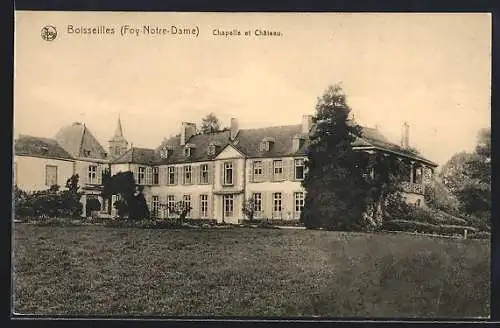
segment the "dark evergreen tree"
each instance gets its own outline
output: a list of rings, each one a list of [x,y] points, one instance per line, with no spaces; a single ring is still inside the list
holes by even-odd
[[[314,126],[312,130],[305,164],[307,173],[303,183],[306,193],[305,205],[300,218],[307,228],[317,228],[321,227],[330,230],[356,230],[361,229],[366,195],[366,183],[365,174],[366,166],[362,162],[364,157],[352,149],[352,144],[361,134],[361,128],[356,123],[349,119],[350,109],[346,102],[346,97],[339,84],[329,87],[318,101],[316,107],[316,114],[313,118]]]

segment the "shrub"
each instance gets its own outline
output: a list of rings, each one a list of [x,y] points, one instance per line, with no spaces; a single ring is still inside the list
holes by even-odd
[[[433,224],[422,222],[403,220],[392,220],[384,222],[383,227],[384,230],[393,231],[397,231],[412,232],[433,234],[446,235],[463,235],[466,228],[470,232],[474,232],[476,229],[472,227],[456,225],[445,225]]]
[[[102,210],[101,209],[101,204],[97,198],[96,198],[90,197],[92,198],[88,198],[86,202],[86,213],[87,217],[90,216],[92,216],[93,212]]]
[[[61,217],[79,218],[82,212],[82,204],[80,203],[81,193],[70,190],[59,191],[59,186],[53,186],[48,189],[31,193],[27,193],[16,187],[14,191],[14,214],[16,218],[29,217],[39,219]]]

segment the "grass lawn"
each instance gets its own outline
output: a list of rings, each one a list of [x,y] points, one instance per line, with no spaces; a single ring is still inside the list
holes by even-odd
[[[113,228],[94,226],[70,227],[47,227],[19,224],[14,228],[14,309],[16,313],[30,314],[151,315],[228,316],[318,316],[341,317],[345,316],[410,317],[489,317],[490,291],[490,253],[489,240],[460,240],[398,234],[370,234],[299,230],[283,230],[261,229],[157,230]]]

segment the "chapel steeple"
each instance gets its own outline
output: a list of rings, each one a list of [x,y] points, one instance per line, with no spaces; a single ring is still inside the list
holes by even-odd
[[[120,116],[118,116],[118,120],[117,125],[114,136],[109,140],[109,153],[111,158],[116,158],[120,156],[127,151],[128,145],[128,143],[123,136],[123,132],[122,127]]]

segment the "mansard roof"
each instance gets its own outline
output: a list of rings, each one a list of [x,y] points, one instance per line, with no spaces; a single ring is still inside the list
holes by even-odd
[[[57,141],[53,139],[24,135],[20,135],[19,138],[14,141],[14,149],[15,155],[21,155],[38,157],[73,160],[73,158],[66,150],[59,145]]]
[[[83,157],[99,159],[106,159],[106,153],[104,149],[90,131],[84,124],[77,122],[64,127],[59,130],[55,138],[60,145],[69,153],[74,157]],[[90,152],[86,155],[85,151]]]
[[[186,157],[184,151],[185,145],[180,145],[180,134],[167,139],[156,149],[132,148],[113,163],[134,163],[156,165],[208,161],[214,159],[226,146],[230,144],[249,158],[266,158],[290,156],[304,156],[309,143],[307,135],[303,134],[301,124],[251,129],[240,129],[235,141],[230,141],[230,131],[226,130],[207,134],[197,134],[188,139],[186,143],[196,146],[190,150],[190,156]],[[354,142],[353,146],[380,150],[394,153],[401,156],[424,162],[430,165],[437,166],[436,164],[391,142],[376,129],[362,126],[362,136]],[[269,151],[263,151],[260,146],[261,142],[270,138],[274,141]],[[305,140],[297,151],[293,147],[293,139],[297,136],[301,137]],[[160,158],[160,151],[166,144],[171,151],[167,158]],[[208,155],[208,147],[212,143],[218,145],[214,154]]]
[[[133,147],[128,150],[123,154],[119,157],[111,162],[113,164],[120,164],[131,163],[149,165],[153,164],[155,160],[155,149],[142,148],[138,147]]]

